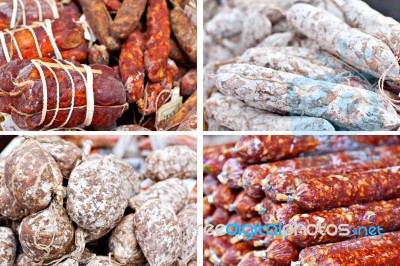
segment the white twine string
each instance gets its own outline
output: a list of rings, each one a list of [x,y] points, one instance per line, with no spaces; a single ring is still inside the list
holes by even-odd
[[[14,28],[15,26],[17,16],[18,6],[18,0],[13,0],[13,6],[12,15],[10,21],[10,28]]]
[[[38,12],[39,20],[40,21],[44,20],[43,19],[42,14],[42,10],[41,5],[39,0],[34,0],[36,3]]]
[[[3,53],[7,62],[10,62],[11,61],[8,49],[6,43],[4,35],[4,33],[0,31],[0,39],[3,50]]]
[[[42,63],[42,65],[46,67],[53,75],[56,83],[56,96],[57,94],[56,103],[56,107],[54,115],[52,119],[45,127],[46,128],[50,127],[54,122],[58,114],[60,105],[60,92],[59,94],[60,88],[59,82],[56,75],[56,74],[53,69],[52,69],[48,66]],[[39,62],[41,62],[40,60]]]
[[[31,63],[38,69],[42,83],[43,102],[42,106],[42,110],[41,119],[39,123],[39,125],[43,124],[47,113],[47,104],[48,106],[47,99],[47,85],[45,76],[43,71],[39,64],[36,60],[31,60]]]
[[[22,0],[18,0],[20,5],[21,5],[22,11],[22,22],[23,20],[22,24],[25,25],[26,25],[26,15],[24,2]],[[16,24],[15,26],[17,26]],[[14,28],[13,26],[12,28]]]
[[[12,32],[7,29],[4,31],[9,34],[12,41],[17,51],[18,57],[21,59],[23,59],[20,49],[13,33],[14,32]]]
[[[71,62],[65,61],[65,63],[69,64],[76,71],[80,74],[85,83],[86,97],[86,114],[85,119],[83,123],[83,126],[89,126],[91,123],[93,118],[94,112],[94,101],[93,82],[93,73],[92,69],[88,66],[83,64],[83,69],[84,67],[86,74],[86,78],[80,69],[78,68],[73,64]]]
[[[72,113],[74,109],[75,94],[76,92],[75,84],[73,78],[71,74],[65,66],[59,61],[55,59],[53,59],[66,73],[68,76],[71,82],[71,88],[72,92],[71,101],[70,111],[69,112],[66,121],[59,127],[64,127],[69,121],[72,115]]]
[[[59,14],[56,0],[45,0],[45,1],[50,7],[52,11],[53,17],[55,19],[59,18]]]

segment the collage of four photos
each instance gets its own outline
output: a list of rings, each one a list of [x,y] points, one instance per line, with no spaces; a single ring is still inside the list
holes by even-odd
[[[0,0],[0,266],[258,266],[400,266],[400,133],[400,48],[400,4],[392,0],[27,0]]]

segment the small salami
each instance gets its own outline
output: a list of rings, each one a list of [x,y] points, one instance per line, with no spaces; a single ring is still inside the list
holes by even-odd
[[[17,246],[17,242],[12,230],[6,227],[0,227],[0,264],[6,266],[12,266],[14,265],[14,261],[16,257]]]
[[[274,261],[269,259],[265,260],[256,256],[255,253],[257,251],[252,251],[254,252],[247,253],[241,260],[238,265],[239,266],[252,266],[256,265],[263,266],[275,266],[277,265]]]
[[[248,219],[257,217],[258,215],[257,210],[256,212],[255,207],[260,201],[251,197],[247,195],[245,191],[242,191],[237,195],[235,200],[233,204],[230,206],[229,210],[231,211],[235,211],[244,218]]]
[[[134,216],[134,230],[136,238],[148,262],[152,266],[169,266],[177,260],[182,246],[182,233],[174,210],[171,205],[158,199],[150,199],[138,209]]]
[[[195,151],[186,146],[182,145],[175,146],[170,146],[161,150],[155,151],[146,158],[145,163],[145,171],[144,175],[147,177],[157,181],[163,180],[174,177],[183,179],[188,178],[195,178],[197,174],[197,156]]]
[[[232,209],[235,199],[239,192],[240,191],[234,190],[225,185],[220,184],[210,197],[208,197],[209,202],[216,205],[217,206],[225,209],[230,211],[234,211],[234,209]]]
[[[230,158],[225,162],[223,166],[222,171],[218,176],[218,180],[223,184],[225,184],[231,188],[236,189],[241,188],[242,186],[242,177],[244,170],[246,166],[240,158]]]
[[[232,149],[235,145],[235,143],[228,143],[230,144],[225,144],[207,147],[203,147],[203,171],[210,174],[219,174],[222,170],[224,164],[227,159],[231,158],[238,157],[237,154],[233,153]]]
[[[175,178],[171,178],[152,185],[149,189],[130,199],[129,200],[129,206],[133,209],[137,209],[148,201],[152,199],[158,199],[162,200],[163,204],[170,204],[176,213],[183,208],[187,202],[189,193],[187,188],[184,182],[180,179]]]
[[[269,259],[273,261],[279,266],[283,266],[290,265],[292,261],[296,261],[298,260],[299,252],[297,247],[293,244],[287,240],[275,240],[266,250],[256,251],[254,255],[265,260]]]

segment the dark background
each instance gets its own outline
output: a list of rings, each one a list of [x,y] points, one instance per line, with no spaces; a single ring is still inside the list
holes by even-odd
[[[389,16],[397,20],[398,21],[400,21],[400,0],[364,0],[364,2],[368,3],[371,7],[378,11],[387,16]]]

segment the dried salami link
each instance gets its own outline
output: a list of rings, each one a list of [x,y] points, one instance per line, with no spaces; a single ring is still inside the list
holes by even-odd
[[[223,166],[222,171],[217,177],[219,181],[223,184],[225,184],[231,188],[236,189],[238,189],[242,187],[242,180],[241,182],[243,172],[246,167],[246,163],[245,165],[240,158],[230,158],[225,162]]]
[[[269,259],[273,261],[279,266],[283,266],[290,265],[292,261],[296,261],[298,259],[299,253],[298,248],[288,240],[275,240],[266,250],[256,251],[255,252],[255,256],[261,258],[265,260]]]
[[[197,92],[197,68],[193,68],[195,69],[192,69],[185,74],[180,81],[180,94],[184,96],[188,96],[192,95],[196,90]]]
[[[160,82],[165,78],[167,69],[169,52],[170,52],[169,41],[171,32],[170,27],[169,14],[166,0],[148,0],[147,17],[147,23],[146,42],[144,58],[145,62],[145,68],[151,81],[155,83]]]
[[[164,104],[164,102],[168,99],[169,93],[172,89],[175,76],[178,72],[178,68],[174,61],[168,58],[168,61],[166,71],[164,79],[160,82],[156,83],[149,83],[146,87],[144,93],[143,98],[138,100],[137,104],[139,108],[139,112],[145,115],[149,115],[155,113],[160,106]]]
[[[315,151],[307,152],[303,153],[302,155],[312,156],[335,152],[346,151],[370,147],[373,147],[389,145],[396,145],[400,144],[400,136],[379,136],[373,135],[337,136],[324,136],[316,136],[314,137],[320,141],[320,143]]]
[[[284,131],[335,131],[334,127],[326,120],[321,118],[301,116],[283,116],[248,106],[243,102],[233,97],[223,95],[215,91],[205,103],[205,115],[210,131],[225,131],[229,130],[244,131],[275,131],[279,130]],[[213,123],[220,127],[224,129],[212,129]]]
[[[120,48],[120,44],[115,38],[110,35],[109,26],[111,22],[111,18],[108,12],[107,8],[102,0],[79,0],[80,4],[88,22],[93,30],[96,36],[101,44],[106,46],[109,51],[115,51]]]
[[[374,202],[363,204],[358,204],[352,205],[346,208],[339,208],[303,214],[298,214],[291,219],[289,224],[293,226],[296,225],[299,230],[288,237],[288,240],[301,247],[305,247],[324,243],[341,241],[350,238],[356,238],[363,234],[368,233],[359,228],[363,227],[368,228],[372,226],[381,227],[383,232],[394,231],[400,229],[400,199]],[[311,235],[303,232],[300,228],[303,226],[307,227],[311,225],[319,225],[326,230],[323,235],[316,231],[316,235]],[[337,233],[332,233],[332,228],[328,225],[334,225],[338,227],[348,223],[349,235],[341,235]]]
[[[233,204],[230,205],[229,210],[230,211],[234,211],[240,215],[244,218],[248,218],[248,219],[257,217],[258,215],[257,211],[255,209],[256,205],[259,204],[260,201],[256,199],[249,197],[245,192],[244,190],[237,195],[235,200]]]
[[[193,63],[197,63],[197,31],[195,26],[191,22],[183,10],[179,7],[175,7],[170,13],[171,27],[174,34],[179,44],[179,45]]]
[[[209,198],[208,196],[208,199],[209,203],[214,204],[219,207],[223,208],[230,211],[234,211],[234,209],[232,209],[232,204],[234,203],[235,199],[238,194],[238,190],[234,190],[227,186],[222,184],[221,183]]]
[[[389,146],[385,147],[368,148],[361,150],[341,152],[323,155],[306,157],[302,157],[275,162],[258,165],[253,165],[246,168],[242,177],[242,185],[250,197],[263,198],[265,195],[262,188],[261,181],[266,178],[270,173],[283,172],[306,168],[326,166],[343,164],[347,162],[362,161],[371,161],[376,160],[382,157],[386,157],[400,152],[400,146]]]
[[[124,0],[121,6],[118,10],[116,16],[110,26],[110,31],[115,39],[126,39],[135,29],[139,24],[143,13],[144,13],[147,2],[147,0]]]
[[[256,265],[263,266],[275,266],[277,265],[274,261],[269,259],[265,260],[262,259],[256,256],[255,253],[257,251],[253,251],[251,252],[246,254],[241,260],[238,265],[239,266],[252,266]]]
[[[251,244],[252,246],[256,247],[268,236],[267,232],[263,229],[262,234],[257,232],[258,233],[255,233],[254,228],[259,226],[263,225],[260,217],[256,217],[249,220],[242,219],[238,224],[242,226],[242,231],[233,236],[230,240],[231,243],[234,244],[241,242],[247,242]],[[253,228],[248,227],[243,227],[243,225],[251,225]],[[233,223],[229,223],[227,224],[231,224]]]
[[[400,247],[400,232],[394,232],[376,236],[371,236],[345,241],[323,245],[319,245],[303,249],[300,253],[299,258],[301,265],[313,266],[344,265],[350,265],[350,264],[359,266],[363,265],[374,266],[379,266],[386,265],[395,266],[399,264],[400,254],[398,251]],[[353,260],[357,258],[356,262]]]
[[[212,216],[212,215],[214,212],[216,208],[215,205],[209,203],[207,197],[204,197],[203,200],[203,219],[206,220],[206,218]]]
[[[70,128],[88,126],[107,126],[115,122],[127,108],[126,98],[123,85],[115,73],[110,67],[102,65],[94,65],[88,66],[61,60],[43,58],[31,60],[14,60],[0,68],[0,72],[4,74],[1,80],[2,86],[0,90],[0,111],[10,114],[17,126],[24,129],[61,128]],[[103,90],[104,86],[111,89]]]
[[[209,174],[205,176],[203,180],[203,194],[207,196],[212,194],[216,189],[219,183],[218,179],[213,175],[211,174]]]
[[[220,260],[221,261],[221,265],[237,265],[240,261],[247,253],[252,252],[254,248],[248,243],[246,242],[242,242],[234,244],[226,250]]]
[[[140,30],[137,30],[132,33],[124,43],[122,47],[119,59],[119,62],[121,77],[124,83],[128,102],[132,103],[136,102],[143,97],[144,91],[144,81],[145,77],[144,62],[144,57],[143,52],[145,41],[144,37]]]
[[[259,163],[271,161],[276,161],[281,159],[297,157],[301,153],[307,151],[313,151],[320,143],[315,137],[311,136],[244,136],[236,143],[235,150],[243,160],[245,163]]]
[[[203,148],[203,170],[205,173],[214,174],[219,174],[222,170],[224,164],[226,160],[230,158],[237,157],[237,154],[233,153],[232,149],[235,145],[235,143],[228,143],[230,144],[225,144],[208,147]]]
[[[231,214],[226,210],[218,207],[218,209],[217,207],[212,215],[205,218],[205,224],[212,224],[216,226],[216,225],[221,224],[226,224],[229,219]]]
[[[392,168],[379,169],[362,172],[358,172],[345,175],[331,175],[326,177],[308,180],[302,184],[297,188],[295,193],[291,196],[280,194],[277,195],[277,200],[292,201],[305,211],[315,211],[344,206],[348,206],[352,204],[368,202],[378,200],[392,199],[400,196],[400,172],[399,167],[390,167]]]
[[[248,106],[283,115],[302,115],[314,117],[320,117],[327,120],[341,129],[350,130],[392,130],[400,126],[400,119],[392,105],[381,95],[363,89],[309,78],[294,74],[278,71],[272,69],[246,64],[229,64],[219,68],[216,75],[215,84],[219,91],[225,95],[234,97],[245,102]],[[349,109],[339,103],[352,94],[351,100],[359,102],[359,109]]]
[[[379,160],[367,162],[351,162],[337,165],[333,165],[325,167],[307,168],[294,171],[289,171],[281,173],[273,173],[268,175],[261,183],[267,197],[274,201],[277,201],[277,194],[293,194],[296,190],[303,182],[316,178],[326,177],[330,175],[344,175],[356,172],[361,172],[369,170],[396,166],[400,165],[400,158],[396,155],[388,157],[383,157]]]

